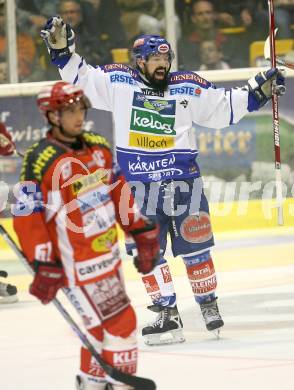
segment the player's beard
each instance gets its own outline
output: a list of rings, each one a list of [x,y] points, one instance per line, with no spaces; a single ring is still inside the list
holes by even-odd
[[[168,83],[168,73],[169,73],[165,68],[161,67],[160,67],[156,69],[152,74],[147,71],[147,69],[145,69],[145,74],[144,74],[147,80],[153,88],[155,88],[163,91],[167,89]],[[155,78],[155,74],[157,70],[164,70],[165,74],[163,79],[157,79]]]

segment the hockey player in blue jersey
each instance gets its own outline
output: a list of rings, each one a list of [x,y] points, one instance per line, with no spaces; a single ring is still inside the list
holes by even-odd
[[[142,278],[153,305],[147,307],[158,315],[155,321],[141,330],[148,345],[184,341],[183,326],[176,304],[176,295],[165,254],[168,233],[170,235],[173,255],[182,257],[195,299],[200,308],[208,331],[218,331],[224,324],[218,309],[216,293],[217,281],[210,250],[214,243],[207,200],[203,192],[200,171],[197,161],[198,151],[193,127],[193,123],[203,126],[215,128],[223,128],[236,123],[249,112],[258,110],[271,99],[273,81],[276,85],[276,93],[280,94],[284,93],[284,77],[277,68],[258,73],[241,88],[228,89],[218,88],[192,71],[169,72],[174,55],[170,44],[163,37],[152,35],[144,35],[136,39],[133,48],[135,68],[122,64],[114,64],[92,67],[74,51],[74,33],[69,25],[65,25],[59,17],[54,17],[48,21],[41,34],[46,43],[53,63],[58,66],[62,78],[67,81],[78,84],[84,89],[94,108],[111,111],[114,119],[117,159],[127,179],[131,183],[138,204],[146,215],[157,220],[160,225],[161,258],[156,268],[149,274]],[[134,248],[134,243],[127,243],[129,254]]]

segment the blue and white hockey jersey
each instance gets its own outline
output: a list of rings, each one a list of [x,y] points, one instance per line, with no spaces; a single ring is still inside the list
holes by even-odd
[[[171,179],[183,179],[201,176],[196,159],[198,154],[193,123],[203,126],[217,128],[223,128],[238,122],[242,117],[248,113],[248,92],[240,88],[226,90],[222,88],[215,88],[211,83],[192,72],[174,72],[169,74],[168,88],[165,92],[152,89],[143,83],[137,71],[123,64],[112,64],[94,68],[89,65],[77,54],[73,54],[69,61],[60,72],[62,79],[81,86],[95,108],[112,112],[114,118],[117,159],[128,181],[137,181],[146,182]]]

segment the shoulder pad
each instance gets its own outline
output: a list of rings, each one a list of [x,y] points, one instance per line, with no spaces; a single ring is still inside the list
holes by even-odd
[[[119,71],[117,70],[121,71],[130,72],[128,71],[133,69],[132,68],[125,64],[117,63],[111,63],[113,64],[102,65],[98,66],[105,72],[108,72]]]
[[[208,88],[212,86],[212,84],[208,81],[204,79],[196,73],[189,71],[181,71],[177,72],[174,72],[170,73],[169,78],[169,85],[183,83],[189,83],[196,84],[204,88]]]
[[[138,71],[129,66],[125,64],[118,63],[114,63],[112,64],[102,65],[98,67],[101,69],[101,70],[107,73],[116,72],[122,72],[129,73],[134,79],[138,79],[139,77],[138,75]]]
[[[23,159],[20,176],[20,181],[26,181],[30,180],[40,182],[42,181],[42,178],[51,165],[60,155],[64,154],[64,149],[55,145],[51,143],[46,139],[42,139],[42,140],[34,144],[27,150]]]
[[[90,146],[94,146],[96,145],[104,147],[111,150],[111,146],[109,142],[108,142],[106,138],[96,133],[90,132],[83,132],[82,136],[85,142]]]

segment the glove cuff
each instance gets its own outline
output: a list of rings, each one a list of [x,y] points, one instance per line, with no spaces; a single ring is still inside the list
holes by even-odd
[[[156,228],[156,223],[150,220],[149,220],[144,227],[136,229],[133,230],[129,232],[130,235],[135,236],[142,233],[153,230]]]
[[[53,64],[58,66],[61,69],[63,69],[66,64],[67,64],[71,57],[72,53],[71,54],[69,47],[62,49],[52,49],[50,50],[50,54],[51,60]]]
[[[63,268],[62,264],[59,262],[45,262],[37,260],[34,260],[32,263],[32,267],[35,272],[37,272],[39,268],[39,267],[43,266],[48,267],[60,268],[61,269]]]

